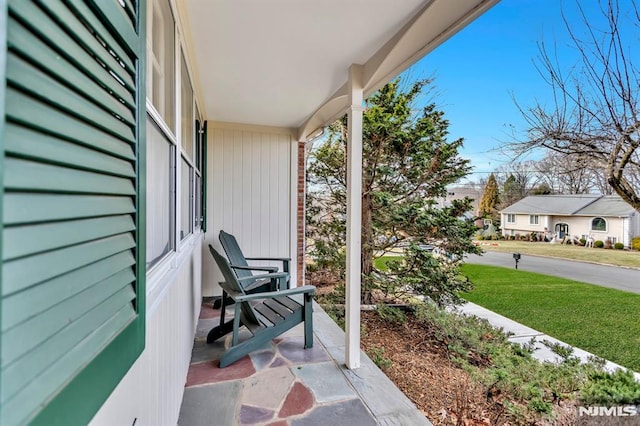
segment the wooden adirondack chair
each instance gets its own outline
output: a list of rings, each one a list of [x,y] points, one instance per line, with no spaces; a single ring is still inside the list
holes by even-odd
[[[258,267],[250,266],[247,261],[249,260],[256,261],[275,261],[282,262],[282,272],[290,273],[290,258],[278,257],[245,257],[236,239],[233,235],[221,230],[219,234],[219,239],[227,257],[238,278],[244,278],[252,275],[251,270],[269,270],[269,272],[275,272],[279,269],[276,267],[262,266]]]
[[[268,291],[275,291],[286,287],[277,288],[279,277],[273,277],[269,278],[262,274],[254,275],[253,271],[261,271],[269,273],[278,273],[278,267],[274,266],[250,266],[246,260],[282,261],[282,273],[287,273],[287,279],[285,284],[288,289],[290,258],[246,258],[242,252],[236,239],[233,235],[221,230],[219,234],[219,239],[232,268],[238,278],[243,279],[242,284],[244,289],[249,293]],[[222,298],[214,300],[213,305],[214,310],[220,308],[224,318],[224,310],[227,305],[232,304],[232,302],[223,290]]]
[[[304,349],[313,347],[312,306],[312,302],[315,291],[315,286],[304,286],[296,288],[278,291],[247,294],[241,284],[242,279],[236,276],[227,260],[209,244],[209,249],[224,277],[225,281],[221,284],[226,292],[235,302],[235,309],[232,329],[233,335],[231,344],[220,360],[220,368],[226,367],[250,352],[258,349],[274,338],[304,321]],[[244,325],[253,336],[243,342],[239,342],[239,330]],[[212,335],[213,329],[207,337],[207,343],[211,343],[220,337],[217,332]]]

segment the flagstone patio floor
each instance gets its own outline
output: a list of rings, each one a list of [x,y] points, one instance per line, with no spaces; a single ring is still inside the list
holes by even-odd
[[[274,426],[331,425],[427,425],[431,424],[415,406],[363,352],[361,356],[361,368],[348,370],[344,364],[344,333],[318,305],[314,303],[314,347],[303,350],[303,326],[299,325],[262,349],[252,353],[226,368],[219,368],[218,361],[229,335],[212,344],[206,344],[206,336],[209,330],[218,324],[220,311],[212,308],[210,301],[202,304],[178,425],[183,426],[269,425]]]

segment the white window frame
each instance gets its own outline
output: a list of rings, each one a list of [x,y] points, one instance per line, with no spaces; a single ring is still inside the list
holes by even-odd
[[[603,217],[595,217],[591,219],[590,224],[590,228],[591,232],[595,232],[604,233],[608,232],[608,220]],[[605,226],[603,230],[599,229],[594,229],[594,221],[598,219],[600,219],[604,222]]]
[[[188,250],[187,246],[195,244],[194,234],[201,232],[202,219],[196,211],[196,197],[200,197],[196,180],[200,178],[200,185],[204,184],[202,177],[205,173],[196,167],[195,150],[196,127],[195,122],[197,118],[203,124],[203,116],[196,117],[200,110],[196,92],[195,92],[190,63],[186,51],[186,43],[181,33],[180,24],[176,18],[177,14],[175,9],[174,2],[170,0],[153,0],[148,2],[150,15],[159,2],[166,2],[173,18],[174,43],[173,80],[173,113],[171,117],[173,121],[173,129],[165,120],[162,114],[156,109],[151,98],[151,92],[147,91],[146,108],[148,113],[172,147],[173,162],[172,166],[174,192],[173,199],[173,217],[171,241],[172,248],[161,258],[147,268],[147,275],[163,274],[173,267],[176,257],[181,251]],[[185,150],[183,140],[182,107],[182,94],[183,60],[185,65],[188,83],[191,88],[192,135],[186,136],[193,138],[191,145],[191,153]],[[184,178],[188,179],[189,194],[188,201],[189,209],[184,209],[185,205],[182,201]],[[149,51],[148,60],[153,61],[158,58],[153,57],[152,41],[153,32],[150,28],[147,39],[147,47]],[[147,75],[149,83],[153,85],[153,73],[149,66]],[[185,162],[190,169],[188,175],[183,178],[182,174]],[[189,214],[188,221],[183,221],[183,214]],[[149,15],[148,20],[151,28],[153,17]],[[186,230],[182,229],[183,222],[189,224]],[[152,210],[148,210],[148,215],[154,214]]]
[[[539,225],[539,215],[529,215],[529,224],[532,225]]]
[[[513,224],[516,223],[516,215],[514,214],[508,214],[510,213],[506,214],[506,222],[509,223]]]

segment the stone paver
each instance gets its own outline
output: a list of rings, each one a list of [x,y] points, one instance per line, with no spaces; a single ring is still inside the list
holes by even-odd
[[[293,369],[295,375],[301,379],[311,390],[317,402],[322,403],[356,398],[357,394],[347,381],[337,365],[331,361],[326,363],[306,365]]]
[[[311,391],[303,384],[299,382],[295,382],[288,394],[279,413],[278,417],[285,418],[302,414],[311,409],[314,405],[314,400]]]
[[[242,405],[240,409],[239,421],[241,425],[249,425],[260,424],[273,419],[275,412],[269,409],[245,405]]]
[[[295,379],[294,375],[288,367],[281,367],[279,368],[271,368],[256,374],[243,381],[242,403],[255,406],[259,406],[275,410],[279,407],[291,388]]]
[[[375,419],[359,399],[353,399],[347,401],[315,408],[311,413],[303,418],[291,420],[292,426],[308,426],[331,425],[366,426],[372,426],[377,424]]]
[[[255,367],[258,371],[263,369],[267,367],[273,363],[276,357],[276,352],[272,348],[249,354]]]
[[[237,395],[242,384],[238,381],[213,384],[185,389],[182,406],[180,410],[178,426],[210,425],[213,418],[220,425],[234,425],[237,414],[237,406],[238,402],[232,398],[223,396],[230,396]]]
[[[205,340],[210,328],[218,324],[219,312],[204,304],[196,334],[180,418],[180,426],[201,426],[214,424],[218,426],[237,425],[276,426],[309,425],[371,425],[430,424],[422,414],[362,352],[363,367],[354,372],[344,367],[344,333],[324,312],[320,307],[314,304],[314,348],[304,349],[303,324],[298,326],[274,340],[269,344],[223,369],[219,368],[218,360],[229,343],[229,335],[209,345]],[[241,341],[250,336],[245,330],[240,337]]]
[[[251,362],[250,357],[246,356],[227,368],[219,368],[219,363],[217,360],[204,362],[191,365],[188,373],[186,387],[196,386],[201,384],[214,383],[231,380],[235,380],[249,377],[256,372],[255,368]]]
[[[280,342],[277,346],[279,353],[286,359],[291,362],[296,364],[305,363],[328,361],[331,359],[321,345],[314,341],[314,346],[305,350],[301,350],[304,346],[304,337],[293,337]]]

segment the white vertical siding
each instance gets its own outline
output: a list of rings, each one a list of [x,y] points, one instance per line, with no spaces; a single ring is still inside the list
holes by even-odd
[[[208,217],[208,228],[203,249],[203,294],[207,296],[219,294],[218,286],[221,276],[208,252],[208,243],[220,250],[218,235],[221,229],[235,235],[246,256],[287,257],[292,258],[291,272],[292,282],[296,282],[295,253],[295,212],[296,194],[293,190],[295,181],[292,167],[297,167],[297,158],[293,155],[292,145],[297,145],[291,133],[285,129],[247,127],[210,123],[208,147],[207,207]]]
[[[145,350],[105,403],[91,421],[91,425],[99,426],[124,425],[132,425],[135,418],[138,425],[175,425],[177,422],[193,345],[193,340],[201,303],[200,271],[201,267],[201,233],[196,233],[180,247],[180,252],[176,254],[175,267],[167,268],[159,274],[153,273],[147,283],[147,313]]]

